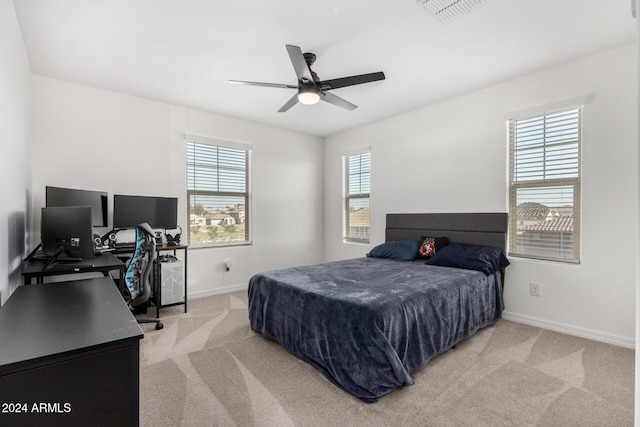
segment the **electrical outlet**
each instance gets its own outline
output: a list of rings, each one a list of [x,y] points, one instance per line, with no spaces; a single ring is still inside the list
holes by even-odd
[[[534,282],[530,282],[530,295],[533,296],[540,297],[541,286],[540,283]]]

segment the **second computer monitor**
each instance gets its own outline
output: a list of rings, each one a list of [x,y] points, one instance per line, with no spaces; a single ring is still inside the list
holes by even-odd
[[[177,212],[178,198],[162,197],[123,195],[114,195],[113,220],[113,228],[120,229],[133,228],[138,224],[147,222],[154,229],[173,229],[177,228]]]
[[[108,192],[46,186],[46,207],[63,207],[88,206],[92,208],[92,225],[95,227],[108,227]]]

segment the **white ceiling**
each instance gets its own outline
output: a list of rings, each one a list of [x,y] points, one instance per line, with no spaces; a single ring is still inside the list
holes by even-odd
[[[189,0],[13,0],[33,73],[213,112],[319,136],[324,136],[408,111],[541,69],[636,40],[636,32],[630,0],[488,0],[470,13],[446,24],[441,22],[416,0]],[[323,80],[383,70],[387,80],[333,90],[333,93],[359,106],[351,112],[323,102],[312,106],[298,104],[285,113],[276,112],[296,90],[228,84],[229,79],[296,84],[296,78],[284,44],[293,44],[318,55],[313,69]]]

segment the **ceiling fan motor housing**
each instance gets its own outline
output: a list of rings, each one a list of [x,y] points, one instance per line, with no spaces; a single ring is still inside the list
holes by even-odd
[[[306,62],[309,67],[314,64],[314,63],[316,59],[316,55],[312,53],[308,52],[307,52],[303,54],[303,55]]]

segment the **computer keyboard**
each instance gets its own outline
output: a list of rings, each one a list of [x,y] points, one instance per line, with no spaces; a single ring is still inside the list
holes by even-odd
[[[115,246],[116,249],[135,249],[135,243],[131,242],[123,242],[121,243],[116,243]]]
[[[101,248],[98,248],[94,249],[94,255],[102,255],[102,254],[107,252],[111,252],[115,250],[115,248],[105,247]]]

